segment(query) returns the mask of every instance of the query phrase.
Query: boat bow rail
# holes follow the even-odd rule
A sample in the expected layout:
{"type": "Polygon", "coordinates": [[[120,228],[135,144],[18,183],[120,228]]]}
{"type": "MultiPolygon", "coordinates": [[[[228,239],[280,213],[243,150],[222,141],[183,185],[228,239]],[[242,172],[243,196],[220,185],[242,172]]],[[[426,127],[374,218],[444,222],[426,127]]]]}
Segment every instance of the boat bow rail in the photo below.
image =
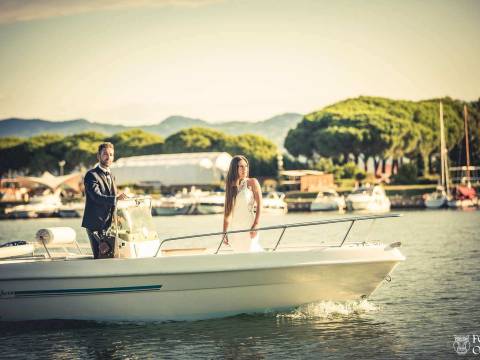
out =
{"type": "MultiPolygon", "coordinates": [[[[292,223],[288,224],[263,227],[254,230],[257,231],[281,230],[280,234],[274,246],[270,251],[276,251],[287,229],[322,225],[338,223],[349,223],[348,229],[346,231],[341,242],[336,245],[325,245],[325,247],[342,247],[346,241],[355,223],[361,221],[371,220],[373,221],[379,219],[400,217],[402,214],[383,214],[381,215],[374,215],[354,216],[308,222],[292,223]]],[[[250,229],[244,229],[242,230],[236,230],[224,232],[205,233],[175,237],[166,238],[161,241],[155,255],[156,258],[161,251],[163,244],[175,241],[222,235],[221,241],[213,254],[218,254],[228,234],[244,233],[253,231],[250,229]]]]}

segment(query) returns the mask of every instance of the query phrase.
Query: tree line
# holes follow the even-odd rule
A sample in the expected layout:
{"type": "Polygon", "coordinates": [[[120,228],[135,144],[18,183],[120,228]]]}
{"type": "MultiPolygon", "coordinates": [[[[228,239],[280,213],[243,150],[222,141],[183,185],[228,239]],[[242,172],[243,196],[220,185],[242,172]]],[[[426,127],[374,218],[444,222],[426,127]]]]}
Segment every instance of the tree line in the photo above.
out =
{"type": "Polygon", "coordinates": [[[10,170],[27,175],[38,175],[46,171],[59,174],[59,161],[64,160],[65,173],[91,167],[96,163],[96,152],[100,143],[106,141],[113,143],[115,147],[115,158],[142,155],[193,152],[225,151],[231,154],[244,154],[250,161],[252,176],[275,176],[277,172],[277,158],[278,150],[276,145],[267,139],[258,135],[248,134],[233,136],[225,134],[219,131],[205,128],[188,128],[180,131],[166,138],[138,129],[129,130],[109,136],[96,132],[87,132],[66,136],[55,134],[46,134],[35,136],[25,139],[14,137],[3,138],[0,144],[0,176],[5,177],[10,170]]]}
{"type": "MultiPolygon", "coordinates": [[[[359,161],[372,158],[376,169],[385,171],[385,159],[392,157],[397,167],[404,157],[411,159],[421,175],[428,175],[437,170],[433,159],[438,158],[439,148],[439,102],[442,101],[447,145],[452,164],[465,164],[463,105],[467,105],[469,113],[469,137],[471,150],[470,155],[472,165],[480,165],[480,100],[467,103],[449,98],[412,102],[373,97],[361,97],[342,101],[305,116],[295,129],[290,130],[285,140],[285,147],[293,157],[284,156],[284,168],[289,169],[310,167],[334,173],[337,178],[351,178],[357,174],[359,161]],[[307,159],[307,165],[301,162],[302,158],[307,159]]],[[[89,167],[96,163],[96,152],[99,144],[104,141],[112,142],[115,146],[116,158],[140,155],[191,152],[225,151],[231,154],[243,154],[250,159],[252,176],[277,176],[277,164],[278,148],[273,142],[261,136],[250,134],[234,136],[212,129],[195,127],[176,132],[166,138],[138,129],[123,131],[110,136],[96,132],[85,132],[73,135],[44,134],[26,139],[14,137],[2,138],[0,145],[0,176],[5,177],[10,170],[27,175],[37,175],[46,170],[58,174],[60,159],[65,161],[65,173],[89,167]]]]}
{"type": "Polygon", "coordinates": [[[352,160],[357,164],[361,158],[365,164],[369,158],[373,159],[375,169],[385,170],[386,159],[393,158],[394,168],[405,157],[412,159],[419,169],[421,175],[429,175],[434,169],[432,160],[439,152],[440,141],[439,118],[439,102],[442,101],[447,145],[452,163],[464,164],[464,131],[463,108],[466,103],[469,113],[469,136],[472,162],[480,166],[480,100],[467,103],[449,98],[413,102],[374,97],[358,97],[358,98],[345,100],[306,115],[295,129],[290,130],[285,140],[285,148],[295,157],[304,156],[312,165],[322,158],[329,158],[336,164],[344,164],[352,160]]]}

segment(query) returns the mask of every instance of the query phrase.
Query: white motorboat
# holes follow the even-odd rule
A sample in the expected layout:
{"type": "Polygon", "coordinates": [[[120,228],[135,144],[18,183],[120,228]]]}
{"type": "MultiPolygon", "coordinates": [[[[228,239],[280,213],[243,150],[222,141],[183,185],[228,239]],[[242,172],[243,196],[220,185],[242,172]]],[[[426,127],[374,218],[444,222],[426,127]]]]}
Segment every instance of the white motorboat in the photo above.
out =
{"type": "Polygon", "coordinates": [[[281,192],[271,191],[269,192],[263,193],[262,199],[263,209],[264,213],[271,213],[284,214],[288,212],[288,204],[284,201],[285,197],[285,194],[281,192]]]}
{"type": "Polygon", "coordinates": [[[319,192],[316,197],[314,201],[311,203],[310,208],[311,211],[324,211],[339,210],[343,210],[346,206],[344,197],[339,195],[335,190],[331,189],[326,189],[319,192]]]}
{"type": "Polygon", "coordinates": [[[63,205],[59,208],[57,212],[59,217],[62,218],[75,218],[82,217],[84,212],[85,207],[85,203],[83,202],[74,202],[67,204],[63,205]]]}
{"type": "Polygon", "coordinates": [[[194,210],[196,202],[194,198],[178,196],[167,196],[169,197],[164,197],[158,200],[154,201],[152,208],[152,214],[158,216],[163,216],[184,215],[191,214],[194,210]]]}
{"type": "Polygon", "coordinates": [[[424,199],[425,207],[432,209],[436,209],[444,207],[448,206],[447,205],[448,197],[443,187],[439,186],[436,190],[435,192],[426,194],[424,195],[424,199]]]}
{"type": "Polygon", "coordinates": [[[198,196],[196,201],[195,213],[200,214],[219,214],[224,212],[225,193],[219,192],[213,192],[198,196]]]}
{"type": "Polygon", "coordinates": [[[5,209],[5,214],[10,217],[17,218],[27,218],[46,217],[53,216],[58,210],[62,205],[60,197],[56,194],[49,194],[47,195],[41,195],[35,196],[31,198],[29,203],[24,205],[17,205],[13,207],[5,209]]]}
{"type": "Polygon", "coordinates": [[[346,200],[346,204],[348,209],[354,211],[363,211],[367,212],[376,213],[388,212],[390,209],[390,201],[387,196],[383,188],[378,185],[370,186],[362,187],[355,189],[352,193],[347,196],[346,200]]]}
{"type": "Polygon", "coordinates": [[[396,216],[392,215],[363,216],[260,228],[259,231],[281,229],[281,234],[275,244],[261,252],[236,253],[224,248],[222,233],[204,234],[159,240],[152,224],[150,210],[145,200],[128,200],[126,205],[118,206],[117,220],[111,233],[116,235],[118,258],[94,260],[89,256],[73,254],[56,257],[49,246],[64,246],[75,239],[71,231],[48,229],[37,232],[37,238],[48,254],[25,259],[0,260],[0,321],[55,319],[160,321],[201,319],[285,309],[320,300],[340,301],[366,298],[387,279],[397,264],[405,260],[399,249],[399,243],[390,244],[350,243],[345,242],[352,225],[356,222],[396,216]],[[332,245],[314,245],[284,246],[280,242],[287,229],[344,222],[348,229],[341,243],[332,245]],[[221,243],[210,248],[171,248],[184,240],[203,239],[207,235],[216,237],[221,243]]]}

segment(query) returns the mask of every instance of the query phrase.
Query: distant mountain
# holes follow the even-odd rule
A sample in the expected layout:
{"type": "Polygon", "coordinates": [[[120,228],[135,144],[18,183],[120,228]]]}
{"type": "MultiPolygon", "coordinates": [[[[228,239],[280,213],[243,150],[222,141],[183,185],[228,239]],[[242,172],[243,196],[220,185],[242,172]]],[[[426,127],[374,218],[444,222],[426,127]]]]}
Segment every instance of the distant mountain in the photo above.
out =
{"type": "Polygon", "coordinates": [[[288,131],[299,123],[303,116],[303,115],[295,113],[287,113],[275,116],[267,120],[256,122],[242,122],[238,121],[213,124],[213,128],[229,134],[236,135],[245,133],[249,133],[261,135],[271,140],[279,146],[283,147],[283,143],[288,131]]]}
{"type": "Polygon", "coordinates": [[[86,131],[95,131],[107,134],[111,134],[123,131],[130,127],[119,125],[112,125],[90,122],[86,120],[82,119],[63,121],[50,121],[38,119],[29,119],[9,118],[11,119],[0,120],[0,137],[7,137],[11,136],[22,137],[29,137],[44,133],[54,133],[68,135],[86,131]]]}
{"type": "Polygon", "coordinates": [[[148,132],[156,133],[165,137],[177,132],[182,129],[186,128],[195,127],[210,127],[211,124],[203,120],[190,118],[181,116],[170,116],[158,124],[153,125],[141,126],[140,128],[148,132]]]}
{"type": "Polygon", "coordinates": [[[13,118],[0,120],[0,137],[16,136],[17,137],[29,137],[44,133],[56,133],[67,135],[88,131],[96,131],[110,135],[133,128],[139,128],[145,131],[161,135],[166,137],[184,128],[197,127],[204,127],[218,130],[233,135],[238,135],[248,133],[257,134],[266,137],[274,142],[278,145],[283,147],[283,142],[289,129],[294,128],[302,118],[302,114],[290,113],[286,113],[266,120],[257,122],[235,121],[219,123],[210,123],[204,120],[178,116],[172,116],[155,125],[134,126],[112,125],[92,122],[82,119],[57,122],[37,119],[23,119],[13,118]]]}

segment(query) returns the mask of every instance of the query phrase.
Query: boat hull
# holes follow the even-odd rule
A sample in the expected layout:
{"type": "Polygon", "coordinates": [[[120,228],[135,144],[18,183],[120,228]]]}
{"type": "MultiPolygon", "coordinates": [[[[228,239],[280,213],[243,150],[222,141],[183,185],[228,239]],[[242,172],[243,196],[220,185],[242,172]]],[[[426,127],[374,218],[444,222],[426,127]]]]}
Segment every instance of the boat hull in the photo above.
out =
{"type": "Polygon", "coordinates": [[[198,203],[196,206],[195,212],[201,215],[216,214],[220,214],[224,212],[224,205],[222,204],[214,204],[202,203],[198,203]]]}
{"type": "Polygon", "coordinates": [[[382,213],[389,212],[391,206],[389,201],[382,201],[364,200],[366,201],[360,200],[347,200],[346,202],[348,210],[353,211],[363,211],[373,213],[382,213]]]}
{"type": "Polygon", "coordinates": [[[369,296],[404,257],[397,249],[385,250],[384,246],[360,246],[353,248],[324,248],[320,250],[211,255],[179,256],[139,259],[73,260],[67,261],[13,262],[0,264],[0,320],[5,321],[55,319],[164,321],[169,320],[193,320],[285,309],[316,301],[327,300],[339,301],[360,299],[369,296]]]}
{"type": "Polygon", "coordinates": [[[431,209],[436,209],[446,207],[447,203],[447,198],[445,197],[443,198],[431,198],[433,199],[427,198],[425,201],[425,207],[431,209]]]}
{"type": "Polygon", "coordinates": [[[312,211],[330,211],[343,210],[345,207],[345,202],[343,201],[313,201],[310,207],[311,212],[312,211]]]}
{"type": "Polygon", "coordinates": [[[192,205],[184,205],[186,206],[172,207],[162,207],[160,206],[152,207],[152,215],[157,216],[168,216],[181,215],[185,215],[189,214],[192,210],[192,205]]]}

